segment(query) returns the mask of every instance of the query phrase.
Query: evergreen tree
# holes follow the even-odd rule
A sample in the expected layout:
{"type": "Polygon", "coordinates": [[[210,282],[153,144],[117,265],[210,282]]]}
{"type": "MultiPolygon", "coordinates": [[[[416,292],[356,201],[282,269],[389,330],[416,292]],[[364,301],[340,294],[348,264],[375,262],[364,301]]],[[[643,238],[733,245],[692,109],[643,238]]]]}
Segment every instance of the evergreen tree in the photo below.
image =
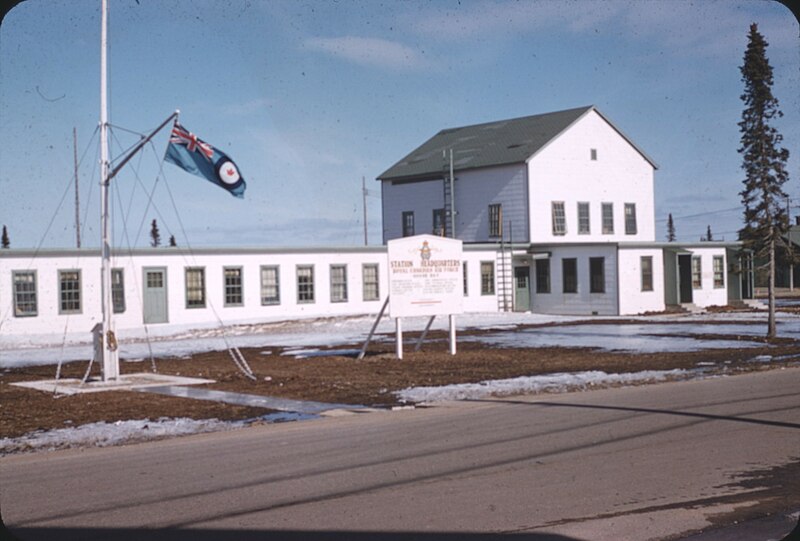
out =
{"type": "Polygon", "coordinates": [[[176,247],[177,245],[174,235],[170,235],[169,242],[169,246],[172,247],[176,247]]]}
{"type": "Polygon", "coordinates": [[[707,226],[706,241],[714,241],[710,225],[707,226]]]}
{"type": "Polygon", "coordinates": [[[667,242],[676,242],[676,233],[672,215],[671,212],[668,216],[667,229],[667,242]]]}
{"type": "Polygon", "coordinates": [[[8,234],[6,225],[3,225],[2,232],[2,237],[0,241],[3,249],[7,249],[10,248],[10,240],[8,234]]]}
{"type": "Polygon", "coordinates": [[[782,237],[788,227],[788,216],[782,203],[787,197],[782,185],[788,180],[787,162],[789,154],[781,145],[783,138],[771,124],[773,120],[782,116],[777,99],[772,95],[773,72],[766,56],[767,43],[754,22],[750,27],[748,43],[741,72],[745,88],[741,98],[745,105],[739,125],[741,136],[741,147],[737,150],[743,156],[742,167],[745,172],[744,187],[740,194],[744,208],[744,226],[739,235],[745,247],[751,249],[757,257],[766,258],[769,278],[768,285],[768,302],[769,308],[767,338],[776,336],[774,288],[775,290],[775,253],[777,244],[783,244],[782,237]]]}
{"type": "Polygon", "coordinates": [[[160,246],[161,239],[156,219],[153,219],[151,225],[151,230],[150,234],[151,240],[151,246],[156,247],[160,246]]]}

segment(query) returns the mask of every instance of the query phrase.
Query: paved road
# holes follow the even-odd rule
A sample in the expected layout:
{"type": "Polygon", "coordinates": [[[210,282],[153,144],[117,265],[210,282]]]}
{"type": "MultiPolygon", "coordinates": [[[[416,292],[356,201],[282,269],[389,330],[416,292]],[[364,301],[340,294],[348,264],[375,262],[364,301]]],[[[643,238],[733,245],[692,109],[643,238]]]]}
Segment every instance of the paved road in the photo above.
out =
{"type": "Polygon", "coordinates": [[[665,538],[711,526],[715,516],[737,510],[761,501],[761,510],[784,510],[796,504],[800,478],[800,368],[734,377],[530,398],[448,404],[414,411],[356,414],[347,417],[260,427],[117,448],[58,452],[0,459],[0,503],[5,521],[20,539],[142,539],[140,528],[154,529],[146,539],[221,539],[262,539],[270,533],[281,539],[432,540],[495,538],[498,533],[515,533],[525,540],[640,540],[665,538]]]}

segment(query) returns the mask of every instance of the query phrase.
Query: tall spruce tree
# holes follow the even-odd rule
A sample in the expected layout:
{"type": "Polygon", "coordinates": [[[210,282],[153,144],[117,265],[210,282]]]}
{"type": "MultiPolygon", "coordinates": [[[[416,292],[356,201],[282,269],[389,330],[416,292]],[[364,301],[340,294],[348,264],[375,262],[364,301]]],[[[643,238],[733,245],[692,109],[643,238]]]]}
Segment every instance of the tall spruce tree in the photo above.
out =
{"type": "Polygon", "coordinates": [[[0,242],[3,249],[7,249],[10,248],[10,241],[6,225],[3,225],[2,232],[2,236],[0,242]]]}
{"type": "Polygon", "coordinates": [[[176,240],[174,235],[170,235],[169,240],[169,247],[177,247],[177,245],[176,240]]]}
{"type": "Polygon", "coordinates": [[[672,215],[671,212],[668,216],[667,229],[667,242],[676,242],[676,232],[672,215]]]}
{"type": "Polygon", "coordinates": [[[787,163],[789,154],[781,145],[783,137],[771,123],[782,116],[777,99],[772,95],[773,72],[766,55],[767,43],[755,23],[751,25],[741,73],[745,88],[741,98],[745,105],[739,125],[741,136],[741,146],[738,151],[743,156],[742,167],[745,172],[744,187],[740,194],[744,210],[744,226],[739,235],[745,247],[753,251],[756,257],[767,260],[768,278],[768,302],[769,308],[767,338],[776,337],[775,309],[775,246],[783,244],[783,235],[788,228],[788,217],[783,203],[787,196],[782,187],[788,179],[787,163]]]}
{"type": "Polygon", "coordinates": [[[156,219],[153,219],[151,225],[150,238],[151,236],[151,246],[156,247],[160,246],[161,239],[159,230],[156,219]]]}

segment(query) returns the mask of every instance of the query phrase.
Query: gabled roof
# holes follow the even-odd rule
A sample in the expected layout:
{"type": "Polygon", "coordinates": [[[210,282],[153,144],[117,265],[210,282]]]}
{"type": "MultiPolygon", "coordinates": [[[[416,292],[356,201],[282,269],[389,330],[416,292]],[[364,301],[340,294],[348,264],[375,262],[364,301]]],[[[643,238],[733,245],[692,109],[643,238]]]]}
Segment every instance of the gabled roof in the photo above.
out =
{"type": "Polygon", "coordinates": [[[607,122],[655,167],[655,163],[593,106],[588,106],[567,110],[475,125],[442,130],[376,178],[380,180],[409,180],[441,177],[449,168],[449,150],[453,151],[454,171],[525,162],[579,119],[594,110],[607,122]]]}

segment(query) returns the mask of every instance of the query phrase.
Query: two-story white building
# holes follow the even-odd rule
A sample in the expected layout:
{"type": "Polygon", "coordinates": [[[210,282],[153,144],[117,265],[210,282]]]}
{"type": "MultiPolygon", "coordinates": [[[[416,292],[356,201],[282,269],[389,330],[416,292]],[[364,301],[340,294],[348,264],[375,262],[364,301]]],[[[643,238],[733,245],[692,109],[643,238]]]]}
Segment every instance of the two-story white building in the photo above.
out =
{"type": "Polygon", "coordinates": [[[741,267],[729,264],[738,259],[735,243],[705,243],[696,247],[655,242],[654,185],[655,162],[597,109],[592,106],[538,115],[442,130],[381,174],[384,240],[421,233],[449,235],[468,243],[497,243],[501,306],[511,304],[515,309],[558,314],[631,314],[664,310],[666,305],[694,304],[699,306],[722,305],[741,298],[741,274],[731,273],[741,267]]]}

